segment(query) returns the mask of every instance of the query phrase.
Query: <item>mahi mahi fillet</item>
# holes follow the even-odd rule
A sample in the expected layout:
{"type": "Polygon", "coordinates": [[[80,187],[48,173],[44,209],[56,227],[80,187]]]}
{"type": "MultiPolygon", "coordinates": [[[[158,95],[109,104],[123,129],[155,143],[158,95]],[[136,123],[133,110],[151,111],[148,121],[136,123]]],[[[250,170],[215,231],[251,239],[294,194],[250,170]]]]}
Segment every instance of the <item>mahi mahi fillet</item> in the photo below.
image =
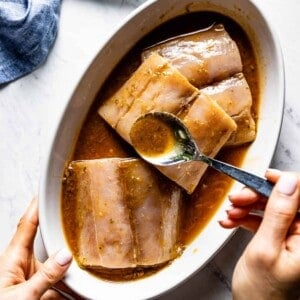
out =
{"type": "Polygon", "coordinates": [[[233,76],[204,88],[200,90],[203,94],[207,95],[221,106],[233,119],[237,125],[237,130],[233,132],[226,144],[231,146],[236,145],[240,145],[254,140],[256,136],[256,125],[251,113],[252,103],[252,95],[248,84],[242,72],[233,76]]]}
{"type": "Polygon", "coordinates": [[[73,197],[76,202],[76,215],[77,245],[76,259],[81,267],[91,269],[115,269],[134,268],[140,266],[152,266],[159,265],[173,259],[179,255],[180,247],[178,243],[179,233],[179,211],[181,200],[181,191],[177,186],[161,176],[155,169],[138,159],[128,159],[112,158],[104,159],[77,161],[70,162],[66,184],[73,187],[73,197]]]}
{"type": "Polygon", "coordinates": [[[191,83],[197,87],[201,87],[210,83],[221,80],[242,71],[242,63],[239,50],[234,40],[229,35],[222,24],[216,24],[207,29],[188,34],[183,35],[169,39],[145,50],[142,55],[144,59],[150,56],[154,51],[165,58],[185,76],[191,83]]]}
{"type": "MultiPolygon", "coordinates": [[[[159,111],[173,113],[183,120],[193,135],[201,151],[208,155],[215,156],[236,129],[236,124],[228,114],[214,101],[208,96],[202,93],[196,88],[175,68],[165,59],[156,53],[154,53],[147,59],[141,65],[123,86],[111,97],[106,100],[100,107],[98,111],[101,116],[117,131],[119,135],[129,143],[131,143],[130,136],[130,130],[135,121],[142,115],[150,112],[159,111]]],[[[168,167],[158,168],[161,172],[182,187],[191,194],[198,184],[207,167],[204,163],[195,163],[181,164],[175,167],[168,167]]]]}

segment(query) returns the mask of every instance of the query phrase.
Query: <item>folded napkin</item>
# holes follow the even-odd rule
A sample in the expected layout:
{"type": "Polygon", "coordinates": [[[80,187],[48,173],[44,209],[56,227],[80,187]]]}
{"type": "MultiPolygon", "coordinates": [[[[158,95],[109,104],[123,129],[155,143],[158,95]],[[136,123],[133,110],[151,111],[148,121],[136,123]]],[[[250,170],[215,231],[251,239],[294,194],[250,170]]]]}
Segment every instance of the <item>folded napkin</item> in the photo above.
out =
{"type": "Polygon", "coordinates": [[[40,65],[46,58],[52,46],[56,36],[58,28],[58,19],[61,0],[0,0],[0,84],[8,82],[26,74],[30,72],[40,65]]]}

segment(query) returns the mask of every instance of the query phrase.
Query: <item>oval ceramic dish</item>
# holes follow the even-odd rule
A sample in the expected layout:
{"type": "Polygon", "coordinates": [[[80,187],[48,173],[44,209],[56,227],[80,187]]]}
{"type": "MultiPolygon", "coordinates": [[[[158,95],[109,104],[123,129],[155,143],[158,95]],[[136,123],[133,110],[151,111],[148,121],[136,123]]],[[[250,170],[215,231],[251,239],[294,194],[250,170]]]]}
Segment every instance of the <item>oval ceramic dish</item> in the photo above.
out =
{"type": "MultiPolygon", "coordinates": [[[[77,85],[58,126],[44,165],[40,187],[39,200],[40,227],[45,247],[49,254],[66,245],[62,228],[60,208],[61,181],[65,164],[72,152],[73,147],[88,110],[100,88],[111,72],[124,55],[144,36],[161,24],[178,16],[186,13],[206,10],[220,13],[233,19],[242,27],[249,37],[254,47],[260,69],[260,102],[257,135],[255,142],[251,145],[241,167],[262,176],[270,163],[276,146],[281,126],[284,102],[284,69],[280,46],[268,22],[262,13],[251,1],[245,0],[207,0],[203,1],[179,0],[159,0],[147,2],[132,13],[114,33],[99,52],[77,85]]],[[[221,229],[217,221],[225,207],[221,207],[216,213],[204,230],[197,236],[180,257],[167,267],[151,276],[138,280],[123,282],[111,282],[99,279],[80,269],[74,261],[65,279],[66,283],[77,292],[87,298],[98,299],[100,295],[107,299],[146,299],[155,297],[173,288],[188,278],[206,264],[221,248],[231,235],[233,231],[221,229]]],[[[234,184],[233,189],[240,188],[240,184],[234,184]]],[[[225,200],[224,206],[228,205],[225,200]]]]}

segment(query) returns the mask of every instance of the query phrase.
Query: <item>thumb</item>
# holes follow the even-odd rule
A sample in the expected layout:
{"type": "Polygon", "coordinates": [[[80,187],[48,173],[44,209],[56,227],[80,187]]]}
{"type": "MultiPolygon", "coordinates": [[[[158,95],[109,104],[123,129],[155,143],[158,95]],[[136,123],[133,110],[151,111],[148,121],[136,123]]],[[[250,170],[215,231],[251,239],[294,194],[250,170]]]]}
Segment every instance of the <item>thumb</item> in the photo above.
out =
{"type": "Polygon", "coordinates": [[[280,177],[276,184],[268,201],[265,212],[263,220],[259,229],[257,233],[257,237],[262,239],[268,247],[273,247],[274,250],[282,247],[282,244],[285,239],[289,229],[296,215],[298,209],[299,203],[299,193],[298,180],[297,176],[291,173],[283,173],[280,177]]]}
{"type": "Polygon", "coordinates": [[[63,248],[55,254],[48,258],[45,263],[41,265],[37,272],[26,282],[27,287],[27,291],[31,294],[33,299],[38,299],[52,286],[57,282],[62,279],[70,265],[72,260],[72,254],[67,249],[63,248]]]}

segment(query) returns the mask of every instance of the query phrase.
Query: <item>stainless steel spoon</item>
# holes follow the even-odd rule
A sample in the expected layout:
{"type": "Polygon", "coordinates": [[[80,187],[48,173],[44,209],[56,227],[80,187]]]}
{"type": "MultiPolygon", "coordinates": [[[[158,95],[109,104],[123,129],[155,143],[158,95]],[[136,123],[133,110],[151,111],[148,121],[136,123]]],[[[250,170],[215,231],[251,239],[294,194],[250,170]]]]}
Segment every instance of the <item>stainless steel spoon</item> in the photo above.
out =
{"type": "MultiPolygon", "coordinates": [[[[274,185],[265,179],[253,174],[247,172],[231,165],[209,157],[201,153],[191,135],[185,125],[181,121],[181,120],[172,114],[163,112],[156,112],[152,113],[149,113],[139,118],[135,123],[145,120],[154,118],[162,122],[172,130],[174,137],[174,146],[169,149],[168,151],[154,155],[149,155],[143,152],[139,151],[139,147],[135,147],[135,149],[142,158],[152,164],[162,166],[172,165],[192,161],[201,161],[207,164],[211,167],[229,176],[259,193],[264,196],[269,197],[274,185]]],[[[133,130],[131,130],[132,135],[133,130]]]]}

